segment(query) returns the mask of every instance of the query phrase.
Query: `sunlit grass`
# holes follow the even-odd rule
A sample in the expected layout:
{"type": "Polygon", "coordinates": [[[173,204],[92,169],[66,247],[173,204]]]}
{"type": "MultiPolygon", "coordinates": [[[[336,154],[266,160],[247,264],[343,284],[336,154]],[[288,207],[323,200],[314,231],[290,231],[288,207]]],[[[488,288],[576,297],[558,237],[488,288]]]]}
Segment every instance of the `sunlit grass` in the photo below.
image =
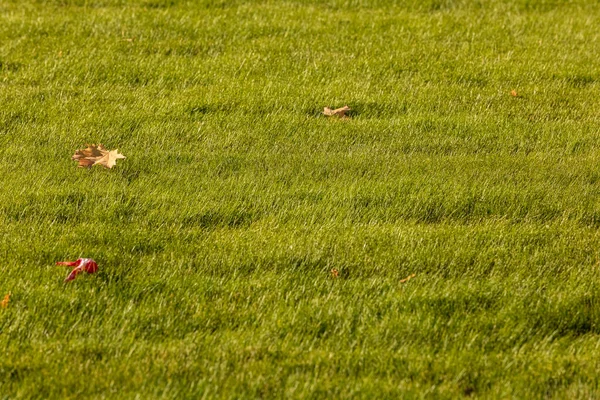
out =
{"type": "Polygon", "coordinates": [[[599,397],[600,335],[600,200],[600,7],[593,1],[300,1],[11,1],[0,2],[0,298],[11,292],[7,307],[0,309],[0,398],[305,398],[451,398],[470,396],[489,398],[590,398],[599,397]],[[87,143],[101,143],[126,155],[113,169],[78,169],[70,155],[87,143]],[[67,272],[53,263],[85,256],[99,261],[100,272],[63,284],[67,272]],[[322,108],[352,106],[351,120],[325,119],[322,108]]]}

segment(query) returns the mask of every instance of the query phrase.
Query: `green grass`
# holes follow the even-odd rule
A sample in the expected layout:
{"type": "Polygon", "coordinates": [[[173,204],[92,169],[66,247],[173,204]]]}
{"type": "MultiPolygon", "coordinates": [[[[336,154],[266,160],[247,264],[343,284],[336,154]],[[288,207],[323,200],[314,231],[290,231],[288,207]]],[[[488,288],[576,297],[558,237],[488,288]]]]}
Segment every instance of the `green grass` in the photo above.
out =
{"type": "Polygon", "coordinates": [[[460,398],[600,398],[600,51],[600,6],[594,1],[523,0],[501,1],[432,0],[262,1],[1,0],[0,9],[0,297],[12,292],[9,306],[0,310],[0,398],[460,398]],[[78,169],[70,156],[85,144],[99,142],[128,156],[113,169],[78,169]],[[63,284],[68,271],[52,264],[84,256],[97,259],[100,272],[63,284]],[[348,104],[354,109],[351,120],[329,120],[319,115],[324,106],[339,107],[348,104]]]}

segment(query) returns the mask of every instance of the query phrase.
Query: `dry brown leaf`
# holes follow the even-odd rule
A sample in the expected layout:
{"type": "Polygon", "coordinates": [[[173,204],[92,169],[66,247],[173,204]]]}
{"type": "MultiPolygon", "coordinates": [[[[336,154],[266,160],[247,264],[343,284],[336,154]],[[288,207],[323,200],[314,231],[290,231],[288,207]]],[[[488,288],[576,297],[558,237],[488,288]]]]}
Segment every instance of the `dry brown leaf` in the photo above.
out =
{"type": "Polygon", "coordinates": [[[7,308],[8,305],[10,300],[11,293],[9,293],[5,295],[3,300],[0,303],[0,307],[3,308],[7,308]]]}
{"type": "Polygon", "coordinates": [[[323,115],[331,117],[332,116],[336,116],[342,118],[348,118],[348,117],[345,112],[351,111],[351,107],[346,106],[336,109],[332,109],[328,107],[324,107],[323,115]]]}
{"type": "Polygon", "coordinates": [[[511,90],[510,94],[512,95],[510,96],[517,97],[518,97],[518,94],[516,90],[511,90]]]}
{"type": "Polygon", "coordinates": [[[414,274],[412,274],[405,278],[400,280],[399,282],[401,283],[405,283],[408,282],[408,281],[416,276],[416,274],[412,273],[414,274]]]}
{"type": "Polygon", "coordinates": [[[98,164],[103,166],[106,168],[111,168],[116,165],[116,159],[126,159],[122,154],[118,153],[118,149],[109,151],[101,144],[96,145],[92,144],[93,145],[87,145],[86,149],[78,150],[76,152],[72,157],[72,159],[78,161],[81,168],[88,167],[98,164]]]}

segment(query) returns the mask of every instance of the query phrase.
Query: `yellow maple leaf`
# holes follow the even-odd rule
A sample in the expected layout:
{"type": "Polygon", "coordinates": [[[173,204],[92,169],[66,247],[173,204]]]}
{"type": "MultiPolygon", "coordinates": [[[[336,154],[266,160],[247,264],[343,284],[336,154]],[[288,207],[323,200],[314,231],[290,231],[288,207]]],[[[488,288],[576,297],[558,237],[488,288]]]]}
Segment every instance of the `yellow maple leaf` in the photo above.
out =
{"type": "Polygon", "coordinates": [[[95,145],[87,145],[86,149],[77,150],[71,159],[79,162],[78,167],[84,168],[85,167],[91,167],[97,164],[104,166],[106,168],[111,168],[116,165],[116,159],[125,159],[126,157],[119,153],[118,149],[109,151],[101,144],[95,145]]]}

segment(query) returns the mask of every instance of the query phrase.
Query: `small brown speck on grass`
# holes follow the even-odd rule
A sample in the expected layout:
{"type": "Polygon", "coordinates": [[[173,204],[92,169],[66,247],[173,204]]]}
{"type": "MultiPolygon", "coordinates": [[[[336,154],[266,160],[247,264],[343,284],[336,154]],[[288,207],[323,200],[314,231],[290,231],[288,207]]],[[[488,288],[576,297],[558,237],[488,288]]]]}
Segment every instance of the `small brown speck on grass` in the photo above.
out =
{"type": "Polygon", "coordinates": [[[352,109],[347,105],[340,108],[334,109],[332,109],[328,107],[324,107],[324,109],[323,114],[328,117],[330,117],[349,118],[349,116],[345,114],[352,109]]]}
{"type": "Polygon", "coordinates": [[[405,278],[400,280],[400,283],[405,283],[407,282],[416,276],[416,274],[412,273],[414,274],[412,274],[405,278]]]}
{"type": "Polygon", "coordinates": [[[3,299],[0,303],[0,307],[3,308],[7,308],[10,300],[11,294],[12,293],[9,293],[5,295],[3,299]]]}

